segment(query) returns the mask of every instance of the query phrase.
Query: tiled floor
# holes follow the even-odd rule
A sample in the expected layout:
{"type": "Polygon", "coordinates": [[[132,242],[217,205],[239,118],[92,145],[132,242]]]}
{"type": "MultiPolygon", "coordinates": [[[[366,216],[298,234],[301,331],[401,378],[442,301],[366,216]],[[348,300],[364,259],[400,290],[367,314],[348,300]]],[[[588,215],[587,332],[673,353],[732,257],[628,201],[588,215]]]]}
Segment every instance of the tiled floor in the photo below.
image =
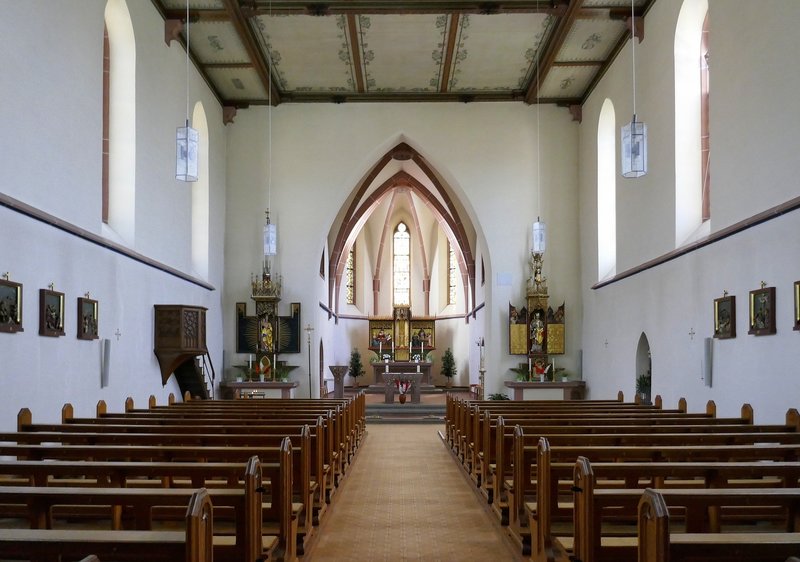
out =
{"type": "Polygon", "coordinates": [[[305,559],[314,562],[339,561],[428,561],[517,560],[496,523],[484,508],[437,435],[442,425],[387,425],[369,425],[369,433],[311,550],[305,559]]]}

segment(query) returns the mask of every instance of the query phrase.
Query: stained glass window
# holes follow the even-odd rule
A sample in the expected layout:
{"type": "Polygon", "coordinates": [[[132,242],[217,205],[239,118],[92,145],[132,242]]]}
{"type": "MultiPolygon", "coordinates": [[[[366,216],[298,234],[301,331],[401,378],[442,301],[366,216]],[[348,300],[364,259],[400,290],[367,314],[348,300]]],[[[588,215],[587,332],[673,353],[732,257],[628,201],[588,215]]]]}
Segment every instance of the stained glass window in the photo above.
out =
{"type": "Polygon", "coordinates": [[[355,304],[355,250],[354,248],[349,251],[346,263],[345,270],[346,296],[346,304],[355,304]]]}
{"type": "Polygon", "coordinates": [[[456,289],[457,269],[457,265],[455,251],[448,240],[448,305],[456,304],[456,289]]]}
{"type": "Polygon", "coordinates": [[[393,297],[395,306],[402,305],[410,305],[410,235],[405,224],[400,222],[395,230],[393,238],[393,297]]]}

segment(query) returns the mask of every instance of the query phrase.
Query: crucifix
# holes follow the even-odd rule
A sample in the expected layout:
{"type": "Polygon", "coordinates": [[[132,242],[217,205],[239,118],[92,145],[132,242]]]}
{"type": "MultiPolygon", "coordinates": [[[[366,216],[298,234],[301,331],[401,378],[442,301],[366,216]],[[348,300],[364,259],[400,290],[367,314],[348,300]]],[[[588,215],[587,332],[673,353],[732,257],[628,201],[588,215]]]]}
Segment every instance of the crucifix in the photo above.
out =
{"type": "Polygon", "coordinates": [[[122,334],[121,333],[118,327],[116,331],[114,334],[116,337],[118,342],[122,334]]]}
{"type": "Polygon", "coordinates": [[[312,368],[311,345],[311,336],[314,329],[309,323],[304,329],[307,333],[308,357],[308,371],[309,393],[309,398],[312,398],[312,374],[311,376],[312,368]]]}
{"type": "Polygon", "coordinates": [[[692,341],[693,341],[693,338],[696,333],[692,327],[688,333],[689,334],[692,341]]]}

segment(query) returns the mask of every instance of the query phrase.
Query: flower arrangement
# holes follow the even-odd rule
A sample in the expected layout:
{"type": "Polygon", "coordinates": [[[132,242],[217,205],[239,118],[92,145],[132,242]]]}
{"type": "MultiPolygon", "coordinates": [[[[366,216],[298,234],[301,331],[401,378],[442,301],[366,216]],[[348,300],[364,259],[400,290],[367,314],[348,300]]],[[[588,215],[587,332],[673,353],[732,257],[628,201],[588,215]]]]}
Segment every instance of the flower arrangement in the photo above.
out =
{"type": "Polygon", "coordinates": [[[399,379],[395,379],[395,385],[399,394],[404,395],[408,393],[410,389],[412,382],[411,380],[399,379]]]}

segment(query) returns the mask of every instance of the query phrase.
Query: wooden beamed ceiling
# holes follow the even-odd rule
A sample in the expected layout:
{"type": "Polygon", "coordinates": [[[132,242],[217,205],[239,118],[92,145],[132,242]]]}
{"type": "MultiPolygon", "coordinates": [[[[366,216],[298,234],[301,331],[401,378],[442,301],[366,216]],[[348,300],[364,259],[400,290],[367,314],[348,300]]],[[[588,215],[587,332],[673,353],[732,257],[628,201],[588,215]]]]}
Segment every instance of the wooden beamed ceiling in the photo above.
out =
{"type": "MultiPolygon", "coordinates": [[[[190,55],[223,106],[239,107],[283,102],[332,103],[354,102],[511,101],[581,106],[630,37],[631,5],[629,0],[511,0],[478,2],[451,0],[343,0],[317,3],[298,0],[189,0],[190,55]]],[[[151,0],[185,45],[185,29],[174,25],[186,19],[186,0],[151,0]]],[[[635,26],[641,30],[645,16],[656,0],[633,0],[635,26]]]]}

